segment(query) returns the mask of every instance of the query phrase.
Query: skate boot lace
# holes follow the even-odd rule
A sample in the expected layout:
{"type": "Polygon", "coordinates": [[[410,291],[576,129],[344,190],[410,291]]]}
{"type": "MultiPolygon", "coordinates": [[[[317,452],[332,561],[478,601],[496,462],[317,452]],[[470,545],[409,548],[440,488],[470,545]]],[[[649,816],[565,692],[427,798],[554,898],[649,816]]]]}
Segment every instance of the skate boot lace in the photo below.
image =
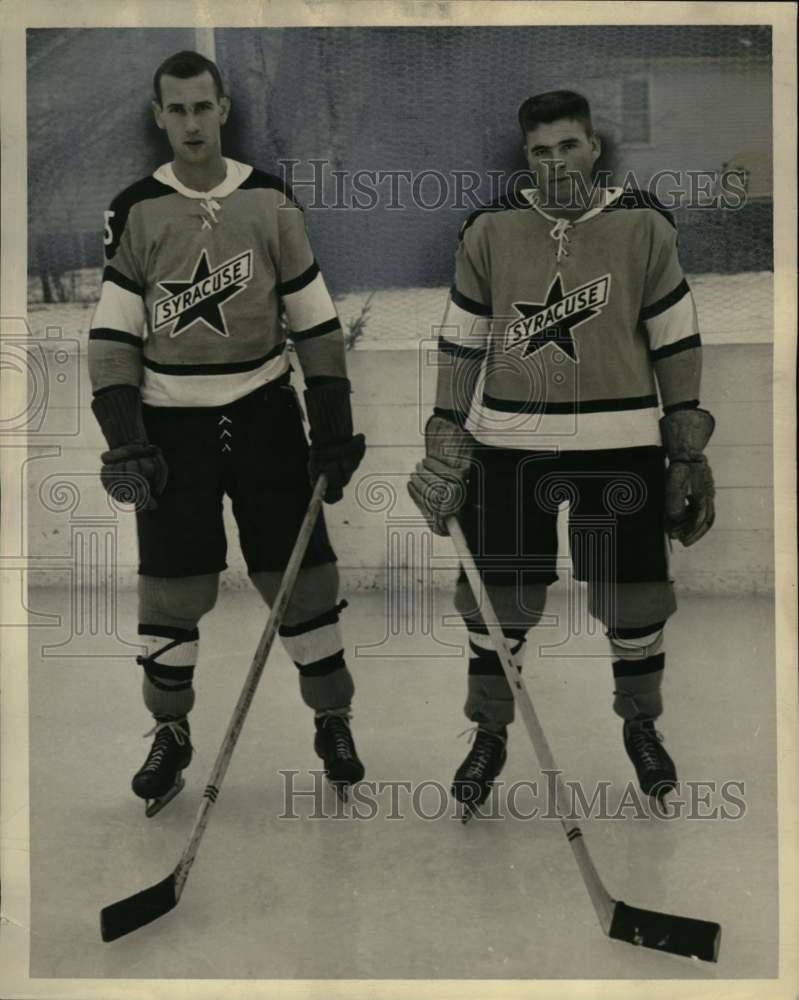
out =
{"type": "Polygon", "coordinates": [[[176,719],[162,722],[158,722],[142,736],[146,738],[155,735],[154,744],[141,771],[155,771],[159,768],[163,758],[169,747],[170,738],[180,746],[186,745],[188,738],[184,730],[176,719]]]}
{"type": "Polygon", "coordinates": [[[328,716],[323,723],[324,728],[329,728],[333,738],[333,745],[337,758],[350,760],[354,758],[352,742],[347,720],[340,716],[328,716]]]}
{"type": "Polygon", "coordinates": [[[496,741],[504,745],[505,741],[501,735],[482,730],[478,727],[463,730],[459,735],[459,739],[468,733],[469,737],[468,741],[473,744],[470,754],[470,760],[468,770],[469,776],[482,777],[488,769],[491,758],[496,751],[493,745],[496,741]]]}
{"type": "Polygon", "coordinates": [[[661,767],[660,744],[664,742],[664,736],[654,728],[648,729],[638,726],[631,726],[629,739],[632,746],[640,755],[647,769],[654,770],[661,767]]]}

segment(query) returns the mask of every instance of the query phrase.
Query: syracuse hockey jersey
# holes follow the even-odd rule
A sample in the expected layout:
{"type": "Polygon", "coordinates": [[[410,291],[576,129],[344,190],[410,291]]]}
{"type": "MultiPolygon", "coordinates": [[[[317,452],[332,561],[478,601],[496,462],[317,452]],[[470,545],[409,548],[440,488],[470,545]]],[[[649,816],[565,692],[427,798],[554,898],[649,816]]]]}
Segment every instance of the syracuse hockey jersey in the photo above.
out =
{"type": "Polygon", "coordinates": [[[470,407],[457,402],[450,378],[439,378],[438,407],[461,412],[468,430],[483,444],[528,450],[556,448],[575,450],[660,445],[658,386],[664,408],[698,405],[701,353],[695,306],[678,260],[676,231],[670,217],[642,193],[615,189],[605,193],[603,203],[573,222],[553,218],[539,209],[534,192],[523,192],[524,199],[473,214],[463,227],[456,257],[455,279],[439,343],[440,351],[462,361],[480,362],[482,369],[470,407]]]}
{"type": "Polygon", "coordinates": [[[346,376],[342,333],[336,313],[308,240],[302,212],[280,179],[226,158],[227,176],[217,188],[204,194],[182,186],[169,163],[119,194],[106,214],[104,271],[101,297],[91,323],[89,361],[94,390],[119,383],[140,385],[144,403],[154,406],[210,406],[227,404],[287,371],[285,315],[305,376],[346,376]]]}

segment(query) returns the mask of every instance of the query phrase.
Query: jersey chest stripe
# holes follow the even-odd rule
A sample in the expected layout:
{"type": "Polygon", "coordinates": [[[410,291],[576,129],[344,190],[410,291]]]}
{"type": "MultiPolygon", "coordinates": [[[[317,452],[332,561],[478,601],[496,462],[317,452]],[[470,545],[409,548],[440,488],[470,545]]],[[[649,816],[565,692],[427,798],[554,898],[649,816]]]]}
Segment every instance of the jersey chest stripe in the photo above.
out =
{"type": "Polygon", "coordinates": [[[277,345],[265,355],[253,360],[223,363],[189,364],[163,364],[144,357],[144,367],[161,374],[184,376],[207,375],[221,375],[247,372],[258,368],[273,358],[281,354],[285,349],[285,342],[277,345]]]}
{"type": "Polygon", "coordinates": [[[492,410],[509,413],[554,414],[568,414],[610,412],[650,408],[658,405],[658,399],[656,395],[610,399],[572,400],[560,402],[507,400],[492,396],[484,392],[482,397],[484,405],[492,410]]]}

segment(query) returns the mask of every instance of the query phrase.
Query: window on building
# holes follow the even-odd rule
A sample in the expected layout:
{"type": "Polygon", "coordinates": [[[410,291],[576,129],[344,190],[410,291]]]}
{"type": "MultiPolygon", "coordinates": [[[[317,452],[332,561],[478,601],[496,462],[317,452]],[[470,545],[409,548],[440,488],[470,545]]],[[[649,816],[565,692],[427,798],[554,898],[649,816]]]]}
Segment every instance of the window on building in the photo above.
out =
{"type": "Polygon", "coordinates": [[[650,144],[652,140],[651,131],[651,108],[650,81],[648,77],[631,77],[623,80],[621,90],[621,119],[622,129],[621,140],[622,144],[645,145],[650,144]]]}

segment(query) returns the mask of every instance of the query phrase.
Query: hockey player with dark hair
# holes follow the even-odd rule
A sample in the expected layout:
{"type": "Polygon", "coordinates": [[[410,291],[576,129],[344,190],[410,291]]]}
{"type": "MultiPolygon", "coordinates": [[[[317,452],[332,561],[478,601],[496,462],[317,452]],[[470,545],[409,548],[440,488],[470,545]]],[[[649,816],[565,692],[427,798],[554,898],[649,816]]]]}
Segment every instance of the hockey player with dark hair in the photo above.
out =
{"type": "MultiPolygon", "coordinates": [[[[701,345],[693,299],[679,264],[674,220],[647,194],[636,190],[604,189],[593,183],[593,169],[601,149],[584,96],[559,90],[530,98],[520,107],[519,118],[534,186],[492,208],[475,212],[462,227],[456,255],[455,279],[442,327],[436,406],[426,426],[426,456],[411,477],[408,490],[435,532],[446,535],[445,516],[457,514],[519,669],[526,636],[542,618],[548,586],[556,581],[557,507],[569,499],[569,540],[575,580],[587,582],[589,611],[605,625],[612,662],[615,712],[623,719],[623,741],[644,793],[660,798],[676,785],[676,769],[654,724],[663,711],[661,688],[665,664],[664,626],[677,607],[667,564],[666,535],[692,546],[713,525],[713,475],[703,453],[715,423],[700,405],[701,345]]],[[[470,652],[466,714],[477,726],[472,748],[454,777],[453,796],[472,807],[483,803],[506,760],[507,727],[515,715],[512,695],[479,613],[479,600],[461,571],[454,601],[468,628],[470,652]]]]}
{"type": "MultiPolygon", "coordinates": [[[[117,195],[106,214],[102,294],[90,327],[89,358],[94,412],[109,446],[102,456],[102,480],[108,491],[140,486],[136,512],[139,549],[139,632],[147,652],[142,656],[144,701],[155,721],[152,749],[133,779],[133,791],[147,801],[150,816],[182,787],[180,773],[193,757],[188,716],[196,699],[192,681],[199,650],[199,622],[214,606],[227,551],[221,511],[224,493],[230,497],[249,576],[267,604],[274,601],[318,474],[327,475],[326,501],[335,504],[361,461],[365,447],[363,435],[354,435],[342,330],[309,242],[301,209],[282,180],[221,155],[221,131],[231,107],[216,65],[195,52],[181,52],[167,59],[155,74],[152,108],[157,126],[166,133],[174,159],[117,195]],[[304,400],[310,427],[309,447],[286,353],[288,328],[305,380],[304,400]]],[[[345,662],[340,629],[336,559],[321,514],[314,529],[280,635],[298,669],[301,697],[315,713],[315,748],[330,778],[339,788],[364,777],[349,726],[354,684],[345,662]]]]}

